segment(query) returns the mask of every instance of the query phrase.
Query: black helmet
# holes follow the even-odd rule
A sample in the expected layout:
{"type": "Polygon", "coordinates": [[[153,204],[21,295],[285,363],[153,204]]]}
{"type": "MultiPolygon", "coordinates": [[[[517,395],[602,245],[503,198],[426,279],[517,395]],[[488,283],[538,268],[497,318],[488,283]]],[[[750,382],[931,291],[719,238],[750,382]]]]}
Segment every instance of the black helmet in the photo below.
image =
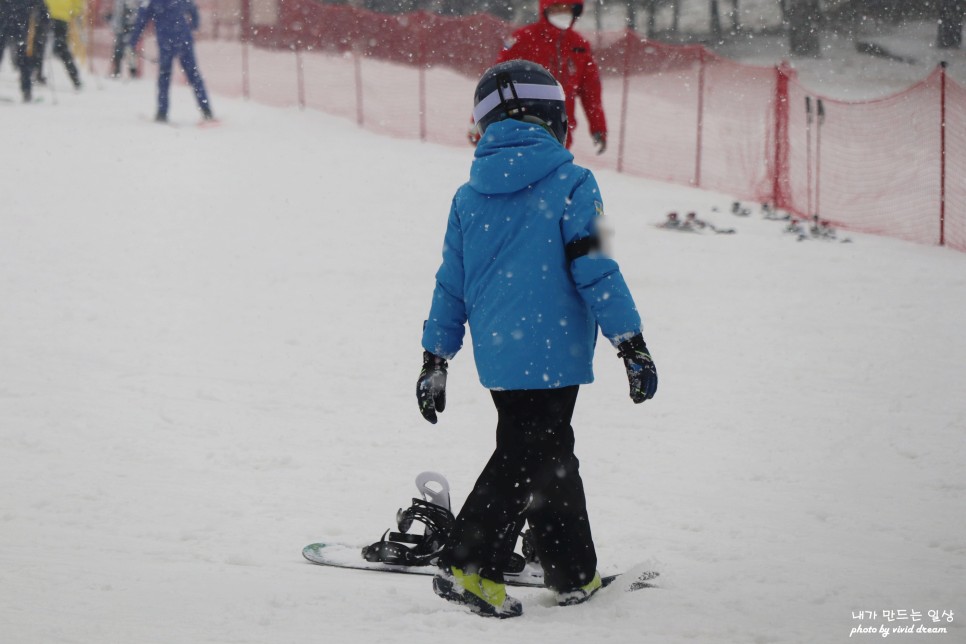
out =
{"type": "Polygon", "coordinates": [[[564,91],[551,74],[539,64],[524,60],[513,60],[496,65],[484,72],[476,88],[474,99],[474,120],[482,136],[489,124],[509,118],[538,124],[548,129],[561,144],[565,144],[568,128],[564,91]]]}

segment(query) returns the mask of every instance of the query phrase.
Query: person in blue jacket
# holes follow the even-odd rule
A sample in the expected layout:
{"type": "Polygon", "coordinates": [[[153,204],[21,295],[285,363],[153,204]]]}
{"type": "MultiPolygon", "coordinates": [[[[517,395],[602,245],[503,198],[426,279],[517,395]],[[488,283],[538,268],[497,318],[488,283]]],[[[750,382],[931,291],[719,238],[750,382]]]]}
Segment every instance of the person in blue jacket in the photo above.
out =
{"type": "Polygon", "coordinates": [[[206,121],[214,118],[206,90],[195,57],[193,36],[192,32],[198,28],[200,19],[197,7],[192,0],[149,0],[139,8],[129,39],[130,47],[135,50],[142,33],[149,22],[154,21],[159,50],[158,99],[157,122],[164,122],[168,121],[169,101],[169,93],[173,60],[177,57],[195,94],[200,109],[206,121]]]}
{"type": "Polygon", "coordinates": [[[498,414],[495,449],[460,512],[438,560],[439,570],[433,581],[435,593],[485,616],[510,617],[523,613],[519,602],[506,594],[503,571],[524,520],[528,521],[547,586],[554,590],[559,605],[584,602],[601,587],[571,422],[579,386],[593,381],[592,363],[598,327],[623,358],[635,404],[653,397],[658,377],[641,332],[641,319],[617,263],[601,250],[599,221],[604,209],[593,173],[574,164],[572,154],[566,150],[567,121],[563,89],[546,69],[530,61],[516,60],[496,65],[483,74],[476,89],[474,119],[482,134],[467,183],[458,189],[452,202],[431,308],[422,333],[423,367],[416,386],[420,413],[433,424],[444,409],[448,361],[460,351],[468,322],[479,379],[492,395],[498,414]]]}

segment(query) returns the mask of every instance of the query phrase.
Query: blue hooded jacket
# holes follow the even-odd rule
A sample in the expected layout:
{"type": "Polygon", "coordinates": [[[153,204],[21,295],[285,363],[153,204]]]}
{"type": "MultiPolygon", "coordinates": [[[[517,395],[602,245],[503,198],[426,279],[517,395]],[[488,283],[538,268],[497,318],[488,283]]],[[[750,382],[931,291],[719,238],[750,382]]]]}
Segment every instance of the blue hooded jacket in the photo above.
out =
{"type": "Polygon", "coordinates": [[[478,374],[484,387],[498,390],[547,389],[593,382],[592,362],[598,326],[614,345],[640,332],[641,320],[616,261],[599,252],[591,252],[567,262],[566,244],[597,235],[597,219],[603,209],[596,181],[590,171],[573,164],[573,156],[551,134],[538,125],[509,119],[490,125],[477,147],[468,182],[458,189],[452,203],[430,312],[421,341],[425,350],[450,360],[462,346],[465,322],[469,322],[478,374]]]}
{"type": "Polygon", "coordinates": [[[166,50],[180,50],[189,45],[193,44],[193,37],[192,32],[198,28],[200,22],[198,9],[193,0],[150,0],[139,7],[134,26],[128,40],[132,46],[137,43],[143,30],[152,19],[155,24],[155,29],[159,49],[166,50]]]}

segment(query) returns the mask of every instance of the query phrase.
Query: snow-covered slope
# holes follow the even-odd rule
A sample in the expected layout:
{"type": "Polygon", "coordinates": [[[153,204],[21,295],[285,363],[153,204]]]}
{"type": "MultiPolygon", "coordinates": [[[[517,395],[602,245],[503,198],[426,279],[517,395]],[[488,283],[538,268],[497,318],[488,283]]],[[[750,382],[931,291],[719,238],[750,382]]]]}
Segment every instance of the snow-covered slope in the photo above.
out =
{"type": "MultiPolygon", "coordinates": [[[[340,119],[216,98],[224,126],[200,131],[190,95],[180,86],[173,93],[173,128],[151,124],[153,82],[118,84],[89,78],[87,90],[34,105],[0,104],[4,149],[0,242],[0,641],[13,643],[384,642],[516,641],[591,642],[834,642],[847,640],[853,627],[884,624],[883,609],[919,610],[923,624],[949,628],[946,636],[920,636],[931,644],[962,641],[966,569],[966,401],[964,397],[966,256],[946,250],[851,234],[852,244],[794,240],[777,222],[731,216],[729,197],[599,173],[619,259],[640,306],[662,381],[656,400],[632,406],[620,362],[607,345],[599,348],[596,384],[583,388],[574,422],[603,571],[644,565],[662,570],[661,588],[632,594],[607,593],[585,606],[556,609],[545,591],[521,590],[527,615],[505,623],[481,620],[435,598],[426,579],[319,568],[301,561],[301,546],[324,538],[360,545],[376,540],[414,493],[413,477],[426,468],[446,473],[459,505],[491,450],[495,415],[466,352],[451,363],[449,407],[435,427],[422,421],[414,402],[421,322],[427,311],[451,194],[467,174],[471,150],[378,138],[340,119]],[[653,227],[673,208],[737,230],[735,235],[682,235],[653,227]],[[932,609],[955,611],[954,622],[931,623],[932,609]],[[852,619],[862,610],[877,611],[876,620],[852,619]]],[[[0,93],[17,96],[8,66],[0,75],[0,93]]]]}

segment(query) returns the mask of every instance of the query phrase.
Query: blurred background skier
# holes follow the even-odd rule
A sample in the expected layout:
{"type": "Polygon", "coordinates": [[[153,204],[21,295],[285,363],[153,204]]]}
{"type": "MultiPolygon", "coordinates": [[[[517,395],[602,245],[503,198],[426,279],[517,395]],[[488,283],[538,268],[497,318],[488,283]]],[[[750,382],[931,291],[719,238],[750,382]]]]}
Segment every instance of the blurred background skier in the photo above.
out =
{"type": "Polygon", "coordinates": [[[46,85],[47,81],[43,69],[47,39],[51,20],[47,6],[44,0],[37,0],[33,5],[29,38],[28,53],[31,59],[32,78],[37,84],[46,85]]]}
{"type": "Polygon", "coordinates": [[[115,0],[112,11],[108,17],[114,36],[114,47],[111,60],[112,70],[111,74],[112,78],[119,78],[121,74],[121,68],[126,53],[130,77],[135,79],[138,75],[138,67],[136,53],[129,43],[129,37],[134,26],[140,0],[115,0]]]}
{"type": "MultiPolygon", "coordinates": [[[[79,74],[70,45],[70,33],[71,23],[82,16],[85,6],[85,0],[46,0],[50,22],[50,26],[53,33],[53,54],[62,60],[75,89],[80,89],[82,85],[79,74]]],[[[42,51],[37,53],[42,55],[42,51]]]]}
{"type": "Polygon", "coordinates": [[[20,77],[20,86],[24,102],[30,102],[32,98],[31,69],[31,60],[28,54],[28,26],[32,10],[38,0],[0,0],[0,61],[9,43],[13,51],[12,63],[18,69],[20,77]]]}
{"type": "Polygon", "coordinates": [[[563,89],[545,69],[530,61],[514,60],[494,66],[481,77],[475,93],[474,120],[481,134],[467,184],[458,189],[451,206],[431,308],[422,333],[423,365],[416,387],[421,415],[433,424],[445,408],[448,361],[461,349],[467,322],[472,333],[473,353],[481,383],[489,390],[497,410],[496,447],[465,502],[440,555],[433,588],[438,595],[484,616],[513,617],[522,613],[521,603],[506,594],[503,572],[524,521],[529,521],[534,548],[543,568],[546,585],[555,591],[558,605],[582,603],[602,587],[571,424],[579,386],[593,381],[592,365],[598,326],[623,357],[633,402],[640,403],[655,395],[658,375],[641,333],[642,321],[617,263],[601,250],[599,222],[604,210],[593,173],[572,163],[574,156],[563,147],[569,130],[563,89]]]}
{"type": "Polygon", "coordinates": [[[592,55],[589,42],[574,30],[573,26],[583,11],[584,1],[539,0],[539,20],[518,30],[513,34],[509,46],[500,53],[498,62],[520,59],[536,62],[548,70],[564,88],[569,126],[566,147],[570,147],[574,130],[577,126],[575,99],[580,98],[598,154],[605,152],[607,141],[607,126],[601,98],[601,84],[598,67],[592,55]]]}
{"type": "Polygon", "coordinates": [[[198,28],[200,21],[198,9],[193,0],[150,0],[140,7],[129,40],[131,48],[136,50],[137,44],[144,29],[150,21],[154,21],[159,50],[157,108],[155,120],[159,122],[167,122],[168,118],[171,75],[174,58],[177,57],[193,90],[199,107],[205,120],[210,120],[214,118],[206,90],[195,58],[193,32],[198,28]]]}

